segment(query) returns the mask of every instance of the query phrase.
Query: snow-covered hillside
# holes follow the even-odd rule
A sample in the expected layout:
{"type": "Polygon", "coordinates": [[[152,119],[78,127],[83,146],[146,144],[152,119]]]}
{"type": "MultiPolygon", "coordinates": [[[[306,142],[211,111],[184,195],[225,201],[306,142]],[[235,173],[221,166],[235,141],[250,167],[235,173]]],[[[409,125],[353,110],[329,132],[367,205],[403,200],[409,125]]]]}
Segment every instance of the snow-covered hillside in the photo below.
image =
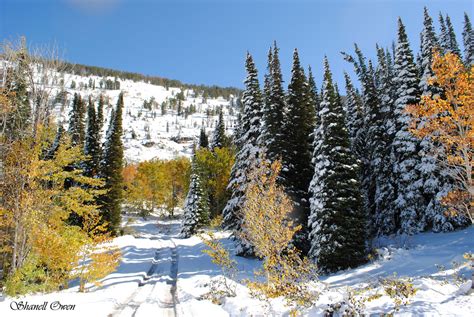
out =
{"type": "MultiPolygon", "coordinates": [[[[289,310],[280,298],[271,300],[270,305],[253,298],[242,280],[252,278],[254,270],[260,268],[261,262],[256,259],[250,259],[234,256],[239,272],[232,283],[237,283],[237,296],[225,299],[221,306],[200,297],[209,290],[210,280],[219,278],[221,271],[202,250],[207,248],[197,236],[186,239],[179,239],[180,219],[163,219],[153,216],[146,220],[131,215],[124,219],[127,235],[115,238],[114,243],[121,248],[123,257],[117,271],[102,279],[102,286],[89,285],[87,293],[78,293],[78,285],[74,281],[67,290],[46,294],[31,294],[16,299],[8,297],[0,301],[0,316],[88,316],[274,316],[288,316],[289,310]],[[41,305],[46,302],[45,310],[36,311],[20,310],[12,311],[10,306],[21,302],[30,305],[41,305]],[[58,302],[64,305],[75,305],[72,311],[59,310],[58,302]],[[52,304],[58,311],[52,310],[52,304]]],[[[328,305],[347,300],[348,287],[356,290],[378,280],[397,273],[399,277],[409,277],[418,291],[407,306],[402,306],[396,316],[472,316],[474,312],[474,294],[469,294],[469,269],[464,265],[453,265],[453,261],[462,263],[462,253],[474,251],[474,227],[450,233],[425,233],[414,236],[408,241],[395,240],[385,241],[378,247],[381,257],[361,267],[321,277],[313,286],[321,295],[312,308],[303,312],[303,316],[323,316],[328,305]],[[400,245],[410,246],[405,248],[400,245]]],[[[383,296],[366,303],[366,307],[362,309],[365,314],[377,316],[393,312],[394,302],[378,287],[377,291],[383,296]]],[[[217,231],[216,236],[223,245],[232,252],[234,248],[229,232],[217,231]]]]}
{"type": "Polygon", "coordinates": [[[117,79],[120,83],[120,89],[111,90],[102,88],[99,84],[102,80],[116,81],[114,77],[83,76],[66,74],[61,76],[62,80],[51,80],[51,94],[53,98],[65,90],[67,94],[65,107],[60,97],[53,103],[54,113],[58,121],[67,123],[74,93],[79,93],[84,98],[92,97],[96,104],[100,95],[104,95],[108,105],[104,110],[104,117],[107,123],[112,108],[116,103],[120,92],[124,92],[124,103],[123,120],[125,156],[126,162],[134,162],[148,160],[156,158],[165,159],[170,159],[177,156],[191,156],[192,143],[198,139],[201,127],[205,127],[207,135],[212,135],[218,116],[218,109],[223,108],[225,125],[228,134],[232,134],[236,121],[236,110],[232,105],[233,96],[229,101],[221,97],[216,99],[203,97],[192,90],[173,87],[168,88],[148,83],[117,79]],[[196,109],[194,113],[185,116],[185,110],[191,107],[196,109]],[[178,100],[178,96],[181,92],[185,100],[178,100]],[[180,103],[181,114],[178,116],[178,103],[180,103]],[[149,103],[149,107],[144,107],[145,102],[149,103]],[[59,85],[64,83],[64,88],[59,85]],[[73,82],[75,87],[71,88],[73,82]],[[165,108],[164,113],[161,107],[165,108]]]}

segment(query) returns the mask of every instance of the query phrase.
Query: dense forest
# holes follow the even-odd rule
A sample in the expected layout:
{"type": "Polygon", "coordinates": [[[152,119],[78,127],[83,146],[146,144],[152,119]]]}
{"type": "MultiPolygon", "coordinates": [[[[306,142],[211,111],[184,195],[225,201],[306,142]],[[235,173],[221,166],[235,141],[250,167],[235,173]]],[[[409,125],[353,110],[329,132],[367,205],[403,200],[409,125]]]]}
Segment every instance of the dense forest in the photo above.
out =
{"type": "MultiPolygon", "coordinates": [[[[469,17],[465,14],[463,38],[464,54],[460,49],[449,16],[439,15],[441,32],[435,33],[432,19],[425,8],[419,55],[415,56],[410,46],[403,22],[399,18],[396,42],[389,48],[376,46],[377,60],[368,60],[356,44],[354,54],[342,53],[342,57],[354,68],[361,89],[356,89],[350,76],[345,74],[345,99],[341,95],[339,88],[333,79],[328,58],[324,59],[321,89],[317,88],[311,67],[306,73],[301,65],[298,50],[294,50],[291,76],[288,87],[284,89],[278,49],[276,41],[268,52],[268,64],[262,89],[252,55],[247,53],[245,89],[242,94],[242,108],[239,127],[234,136],[237,152],[228,183],[229,198],[222,212],[224,228],[233,230],[240,255],[255,255],[255,239],[247,237],[252,225],[248,223],[247,213],[255,214],[255,203],[248,202],[255,183],[265,182],[252,177],[262,165],[280,162],[281,168],[267,166],[265,175],[277,174],[275,186],[283,189],[292,206],[287,217],[300,227],[294,234],[292,242],[302,254],[310,257],[318,266],[319,272],[332,272],[360,265],[368,260],[372,238],[384,235],[411,235],[426,231],[442,232],[451,231],[471,225],[473,221],[472,208],[472,121],[472,67],[474,60],[473,32],[469,17]]],[[[194,163],[189,197],[186,204],[183,230],[198,227],[203,214],[208,215],[206,199],[199,200],[207,191],[199,175],[199,164],[194,163]]],[[[264,196],[276,193],[262,191],[259,197],[260,204],[275,198],[264,196]]],[[[268,213],[261,217],[271,217],[274,206],[266,206],[268,213]]]]}

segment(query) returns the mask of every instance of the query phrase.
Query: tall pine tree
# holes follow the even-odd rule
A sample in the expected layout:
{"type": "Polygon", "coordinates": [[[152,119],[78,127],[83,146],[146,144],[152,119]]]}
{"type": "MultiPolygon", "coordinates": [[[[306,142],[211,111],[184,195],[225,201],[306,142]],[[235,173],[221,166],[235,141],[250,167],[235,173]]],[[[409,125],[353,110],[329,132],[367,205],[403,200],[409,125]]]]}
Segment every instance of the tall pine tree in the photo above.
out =
{"type": "Polygon", "coordinates": [[[392,59],[389,52],[377,47],[378,62],[376,74],[377,74],[377,89],[380,103],[379,110],[382,120],[382,138],[384,142],[384,148],[382,148],[381,159],[380,164],[376,178],[376,191],[375,196],[376,214],[373,220],[373,233],[378,234],[390,234],[396,232],[395,213],[395,208],[394,204],[395,198],[395,177],[393,172],[394,160],[392,154],[393,141],[395,132],[394,114],[393,116],[395,93],[393,79],[394,75],[393,70],[392,59]]]}
{"type": "Polygon", "coordinates": [[[462,36],[463,34],[464,54],[464,62],[466,66],[470,66],[474,65],[474,31],[471,24],[469,17],[467,13],[464,13],[464,26],[462,36]]]}
{"type": "MultiPolygon", "coordinates": [[[[423,179],[422,193],[424,197],[424,201],[422,204],[427,207],[423,214],[423,222],[435,231],[439,231],[446,227],[446,210],[440,202],[440,195],[446,194],[448,185],[446,177],[443,177],[440,168],[437,163],[437,159],[433,154],[435,146],[429,137],[421,139],[420,146],[420,159],[417,167],[423,179]]],[[[424,12],[424,26],[421,38],[421,51],[422,59],[419,88],[422,95],[431,96],[438,96],[442,95],[442,91],[436,86],[429,84],[429,79],[435,75],[431,67],[433,58],[434,50],[440,49],[439,47],[431,18],[428,13],[426,6],[424,12]]],[[[419,126],[423,126],[423,121],[419,126]]]]}
{"type": "Polygon", "coordinates": [[[461,54],[459,46],[457,41],[455,32],[449,16],[447,14],[445,19],[449,42],[449,51],[454,54],[458,55],[461,59],[461,54]]]}
{"type": "Polygon", "coordinates": [[[444,18],[441,12],[440,11],[439,16],[440,31],[439,38],[439,44],[442,52],[445,53],[449,51],[450,51],[450,43],[449,32],[444,18]]]}
{"type": "MultiPolygon", "coordinates": [[[[364,201],[364,207],[369,213],[374,220],[375,215],[380,212],[376,203],[377,184],[377,180],[381,172],[381,163],[387,144],[383,137],[383,118],[380,112],[380,104],[376,87],[376,76],[371,61],[367,64],[366,59],[359,47],[355,45],[356,58],[346,54],[344,54],[346,60],[352,63],[362,85],[362,96],[364,113],[363,124],[363,135],[365,139],[359,151],[361,154],[360,158],[362,165],[361,183],[364,201]]],[[[374,230],[373,222],[371,226],[374,230]]]]}
{"type": "Polygon", "coordinates": [[[223,110],[221,108],[219,111],[219,115],[217,124],[215,129],[213,133],[213,136],[211,141],[210,148],[212,151],[216,148],[221,148],[229,146],[229,140],[225,132],[225,126],[223,114],[223,110]]]}
{"type": "Polygon", "coordinates": [[[208,137],[205,130],[204,126],[202,126],[200,132],[199,143],[199,147],[202,148],[208,148],[209,144],[208,137]]]}
{"type": "Polygon", "coordinates": [[[283,167],[281,175],[288,194],[293,201],[295,206],[295,214],[297,222],[306,225],[309,213],[308,194],[307,190],[312,177],[313,171],[311,160],[313,132],[315,121],[315,106],[311,97],[308,82],[303,69],[300,64],[298,52],[295,48],[293,58],[292,77],[288,87],[287,108],[283,130],[283,143],[284,147],[283,156],[283,167]]]}
{"type": "Polygon", "coordinates": [[[80,94],[76,93],[75,92],[73,101],[72,108],[69,115],[69,126],[68,131],[71,136],[72,145],[83,147],[84,146],[85,130],[85,125],[84,121],[85,117],[85,109],[84,102],[80,94]]]}
{"type": "Polygon", "coordinates": [[[362,158],[365,139],[363,131],[364,130],[363,117],[364,117],[363,108],[361,97],[354,87],[350,78],[348,74],[344,71],[346,90],[346,98],[345,102],[346,106],[346,123],[351,144],[351,148],[356,157],[360,159],[362,158]]]}
{"type": "Polygon", "coordinates": [[[315,80],[312,71],[312,69],[309,65],[308,70],[308,82],[309,94],[313,104],[315,105],[315,120],[317,120],[317,113],[319,112],[319,108],[320,100],[315,80]]]}
{"type": "Polygon", "coordinates": [[[4,127],[5,135],[8,139],[13,140],[21,139],[27,132],[32,120],[32,111],[29,97],[27,80],[30,66],[27,61],[28,54],[26,46],[26,41],[23,37],[19,51],[12,53],[16,55],[13,60],[16,62],[16,66],[6,69],[6,77],[5,86],[7,91],[11,92],[12,96],[10,99],[12,103],[12,108],[16,111],[6,111],[7,116],[0,118],[0,127],[4,127]]]}
{"type": "Polygon", "coordinates": [[[108,224],[109,231],[116,234],[120,226],[121,212],[121,205],[123,193],[123,175],[122,177],[123,161],[122,126],[122,113],[124,104],[123,93],[120,93],[115,111],[113,110],[104,146],[103,158],[101,162],[101,169],[100,176],[104,178],[105,184],[104,188],[108,192],[100,197],[101,206],[102,217],[108,224]]]}
{"type": "Polygon", "coordinates": [[[335,90],[327,59],[325,59],[324,66],[325,72],[324,76],[320,118],[315,130],[315,146],[313,156],[315,165],[313,177],[309,188],[311,212],[308,225],[310,230],[309,236],[311,245],[310,255],[316,262],[319,268],[324,272],[335,271],[359,265],[365,261],[366,251],[366,230],[365,217],[362,207],[361,194],[359,190],[360,185],[358,180],[359,168],[357,161],[351,152],[348,132],[345,126],[343,109],[335,90]]]}
{"type": "Polygon", "coordinates": [[[266,148],[267,158],[271,161],[282,158],[284,149],[283,140],[283,126],[284,122],[286,105],[285,98],[285,94],[283,88],[283,82],[279,57],[279,50],[275,41],[272,49],[271,47],[268,56],[268,73],[265,78],[265,84],[264,91],[265,101],[263,107],[263,130],[262,134],[263,142],[266,148]]]}
{"type": "Polygon", "coordinates": [[[99,96],[99,100],[97,110],[97,122],[98,130],[101,131],[104,124],[104,118],[103,113],[105,104],[105,100],[103,95],[102,94],[99,96]]]}
{"type": "Polygon", "coordinates": [[[414,59],[402,20],[398,19],[398,40],[397,42],[394,69],[395,73],[394,83],[396,87],[396,94],[397,98],[394,103],[395,125],[395,136],[393,144],[394,168],[396,187],[395,214],[397,226],[404,233],[412,234],[424,229],[424,224],[421,220],[424,209],[422,193],[423,179],[417,168],[417,164],[420,158],[418,153],[420,149],[418,139],[410,133],[409,128],[411,120],[409,114],[405,111],[406,105],[415,104],[419,102],[419,80],[414,59]]]}
{"type": "Polygon", "coordinates": [[[99,170],[100,166],[101,154],[100,138],[99,127],[99,121],[96,114],[95,110],[95,106],[93,102],[90,96],[87,111],[87,122],[84,149],[84,154],[88,156],[88,158],[85,162],[85,174],[90,177],[98,175],[99,170]]]}
{"type": "MultiPolygon", "coordinates": [[[[227,203],[223,211],[224,223],[225,228],[234,230],[238,238],[242,223],[241,210],[245,200],[245,191],[247,186],[248,176],[252,167],[261,157],[261,148],[258,139],[261,132],[262,111],[263,99],[259,84],[257,70],[251,55],[247,52],[246,65],[247,77],[245,81],[245,88],[242,95],[242,103],[243,107],[239,137],[237,142],[240,146],[236,159],[231,172],[228,188],[231,193],[231,197],[227,203]]],[[[248,245],[243,239],[239,239],[239,247],[237,252],[243,255],[248,255],[253,253],[252,246],[248,245]]]]}

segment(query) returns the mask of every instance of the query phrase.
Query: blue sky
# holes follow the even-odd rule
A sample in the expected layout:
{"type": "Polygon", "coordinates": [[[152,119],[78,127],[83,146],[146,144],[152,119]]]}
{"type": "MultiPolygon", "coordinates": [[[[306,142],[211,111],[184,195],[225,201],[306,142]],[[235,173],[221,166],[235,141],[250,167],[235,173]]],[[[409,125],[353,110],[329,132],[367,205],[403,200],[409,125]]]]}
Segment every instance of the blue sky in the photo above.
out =
{"type": "Polygon", "coordinates": [[[37,45],[55,43],[63,50],[65,59],[73,62],[130,71],[176,79],[189,83],[199,83],[241,87],[245,75],[244,60],[247,49],[253,54],[261,74],[265,71],[267,51],[273,40],[277,41],[280,49],[284,78],[288,83],[293,49],[298,47],[303,65],[311,65],[319,85],[322,77],[322,59],[327,54],[337,82],[342,82],[342,70],[351,70],[351,66],[341,59],[340,51],[351,51],[356,41],[368,56],[374,56],[375,42],[387,47],[396,36],[396,19],[401,16],[406,26],[413,50],[419,50],[419,33],[422,29],[423,7],[427,6],[438,28],[437,18],[439,11],[449,14],[456,30],[458,42],[462,43],[462,25],[464,12],[468,12],[472,22],[473,0],[467,0],[257,0],[23,0],[0,0],[0,40],[12,39],[25,34],[30,44],[37,45]]]}

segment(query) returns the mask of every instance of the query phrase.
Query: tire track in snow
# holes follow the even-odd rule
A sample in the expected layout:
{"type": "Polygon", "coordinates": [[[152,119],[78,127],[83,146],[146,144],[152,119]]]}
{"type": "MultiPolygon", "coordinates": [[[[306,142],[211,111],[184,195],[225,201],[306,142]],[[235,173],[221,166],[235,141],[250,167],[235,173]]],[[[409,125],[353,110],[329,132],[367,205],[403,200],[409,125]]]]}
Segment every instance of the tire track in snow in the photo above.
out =
{"type": "MultiPolygon", "coordinates": [[[[145,292],[147,287],[143,289],[143,286],[147,285],[147,281],[156,273],[158,266],[160,255],[159,249],[156,249],[152,263],[144,278],[139,283],[138,281],[138,286],[132,293],[123,303],[119,304],[109,316],[135,316],[138,309],[143,302],[137,300],[143,292],[145,292]],[[133,312],[129,312],[131,308],[133,312]]],[[[148,295],[144,298],[149,298],[153,293],[156,286],[156,281],[151,288],[148,295]]]]}
{"type": "MultiPolygon", "coordinates": [[[[166,248],[168,252],[163,252],[156,249],[152,263],[143,280],[138,283],[138,287],[134,291],[124,302],[118,305],[114,312],[109,315],[114,317],[123,316],[149,316],[153,311],[153,315],[177,317],[177,283],[179,256],[176,244],[170,236],[162,239],[150,238],[153,240],[169,241],[170,245],[166,248]],[[169,272],[162,274],[158,280],[149,282],[149,280],[158,277],[155,275],[164,269],[159,270],[160,265],[160,261],[167,258],[170,259],[169,272]],[[167,281],[161,281],[163,277],[167,281]]],[[[169,230],[163,234],[172,234],[169,230]]]]}
{"type": "Polygon", "coordinates": [[[177,289],[177,280],[178,270],[179,256],[176,244],[172,239],[169,240],[172,242],[173,246],[171,250],[171,264],[170,269],[171,285],[170,292],[172,299],[173,304],[174,316],[177,316],[177,308],[176,306],[178,302],[176,293],[177,289]]]}

